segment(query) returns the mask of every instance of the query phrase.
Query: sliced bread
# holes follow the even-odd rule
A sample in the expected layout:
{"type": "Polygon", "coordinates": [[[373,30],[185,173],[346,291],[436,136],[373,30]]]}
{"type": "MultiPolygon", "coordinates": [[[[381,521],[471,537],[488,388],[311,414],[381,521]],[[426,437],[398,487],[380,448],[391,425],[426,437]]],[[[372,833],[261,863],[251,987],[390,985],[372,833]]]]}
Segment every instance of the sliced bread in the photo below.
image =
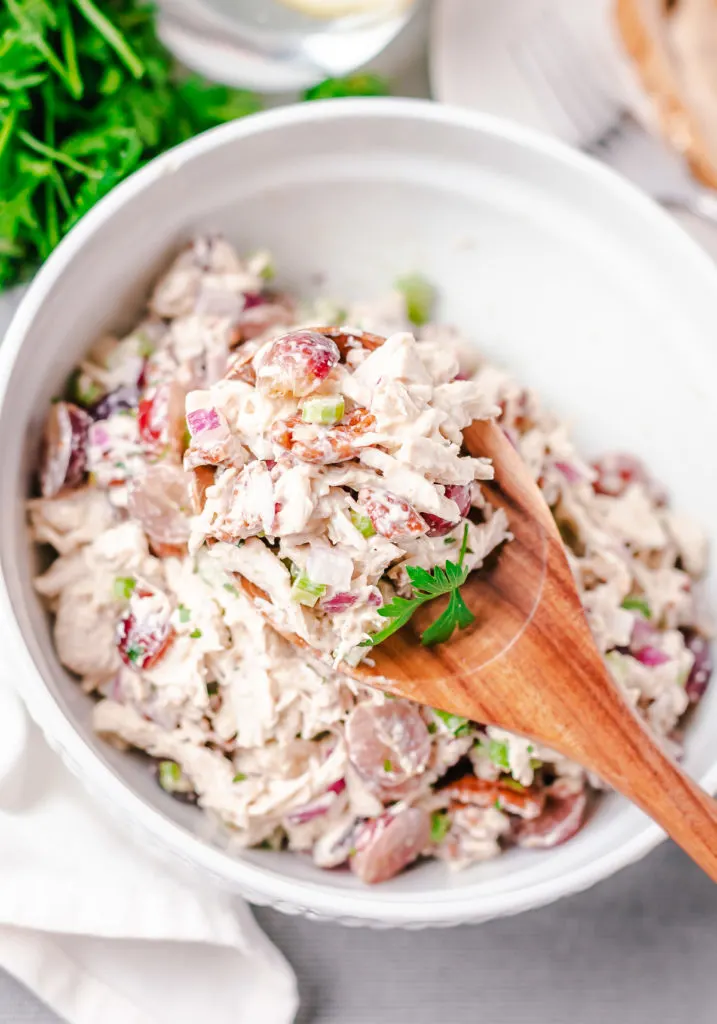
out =
{"type": "Polygon", "coordinates": [[[626,48],[633,60],[644,87],[654,107],[663,132],[672,145],[684,154],[695,176],[708,185],[717,188],[717,0],[616,0],[617,23],[626,48]]]}

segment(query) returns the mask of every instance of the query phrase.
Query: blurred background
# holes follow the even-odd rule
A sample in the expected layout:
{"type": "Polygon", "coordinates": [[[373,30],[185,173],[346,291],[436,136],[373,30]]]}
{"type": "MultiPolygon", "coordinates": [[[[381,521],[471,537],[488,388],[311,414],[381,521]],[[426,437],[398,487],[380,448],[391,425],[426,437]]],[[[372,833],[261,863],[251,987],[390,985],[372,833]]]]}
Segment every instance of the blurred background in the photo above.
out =
{"type": "Polygon", "coordinates": [[[90,206],[150,158],[204,129],[276,104],[353,95],[413,95],[509,117],[587,150],[627,175],[674,212],[713,251],[717,204],[712,189],[717,186],[717,19],[714,0],[393,0],[159,0],[151,7],[142,0],[7,0],[0,9],[0,290],[22,283],[90,206]]]}

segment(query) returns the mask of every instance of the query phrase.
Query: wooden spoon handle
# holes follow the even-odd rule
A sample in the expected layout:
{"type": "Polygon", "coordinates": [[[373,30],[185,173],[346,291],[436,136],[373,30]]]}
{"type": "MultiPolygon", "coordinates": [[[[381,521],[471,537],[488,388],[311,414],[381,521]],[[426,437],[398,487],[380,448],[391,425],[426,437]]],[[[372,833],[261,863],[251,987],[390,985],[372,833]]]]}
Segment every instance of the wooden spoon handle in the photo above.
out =
{"type": "Polygon", "coordinates": [[[636,728],[636,718],[625,706],[614,709],[619,716],[612,721],[617,739],[613,747],[599,750],[585,750],[581,759],[603,779],[640,807],[664,829],[713,880],[717,882],[717,801],[707,794],[655,741],[641,722],[636,728]]]}

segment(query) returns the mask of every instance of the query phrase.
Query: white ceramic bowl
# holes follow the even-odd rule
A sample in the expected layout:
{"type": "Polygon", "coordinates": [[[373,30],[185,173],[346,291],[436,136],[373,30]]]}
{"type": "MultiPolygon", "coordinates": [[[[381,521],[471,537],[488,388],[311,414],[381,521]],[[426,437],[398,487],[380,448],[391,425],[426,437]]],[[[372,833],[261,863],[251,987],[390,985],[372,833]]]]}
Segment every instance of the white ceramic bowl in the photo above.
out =
{"type": "MultiPolygon", "coordinates": [[[[622,799],[605,800],[583,832],[551,853],[516,851],[456,875],[431,862],[373,889],[344,872],[323,873],[299,856],[256,851],[232,857],[211,837],[201,813],[162,794],[142,764],[105,746],[89,729],[89,701],[57,663],[45,615],[32,589],[33,561],[23,521],[23,503],[46,405],[80,355],[103,329],[130,326],[150,283],[175,248],[197,230],[222,230],[244,250],[266,245],[275,252],[282,282],[297,291],[359,297],[379,295],[403,272],[419,268],[441,287],[441,316],[459,325],[488,353],[538,389],[570,421],[587,453],[618,447],[639,453],[668,484],[678,502],[715,530],[717,503],[713,445],[717,432],[717,272],[707,258],[652,203],[602,167],[558,144],[505,123],[426,103],[371,100],[311,104],[278,110],[217,129],[173,151],[135,175],[89,213],[48,261],[28,291],[0,353],[2,455],[0,557],[4,579],[0,631],[4,659],[49,740],[105,806],[139,837],[231,890],[283,910],[382,926],[447,925],[516,913],[586,887],[645,854],[662,837],[658,828],[622,799]]],[[[717,785],[717,694],[716,687],[706,697],[690,730],[686,765],[709,789],[717,785]]]]}

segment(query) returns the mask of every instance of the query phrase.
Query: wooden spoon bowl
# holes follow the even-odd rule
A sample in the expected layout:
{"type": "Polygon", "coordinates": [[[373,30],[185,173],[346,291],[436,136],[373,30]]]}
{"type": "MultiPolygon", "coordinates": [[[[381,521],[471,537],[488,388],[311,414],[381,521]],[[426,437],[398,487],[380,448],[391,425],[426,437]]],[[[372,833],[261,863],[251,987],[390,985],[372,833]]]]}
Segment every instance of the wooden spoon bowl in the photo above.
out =
{"type": "MultiPolygon", "coordinates": [[[[472,573],[460,591],[476,619],[469,628],[456,632],[448,642],[431,647],[422,646],[419,635],[437,611],[436,604],[418,611],[407,625],[369,653],[371,657],[355,668],[341,667],[358,679],[417,702],[536,739],[591,770],[646,811],[717,882],[717,803],[695,784],[658,743],[625,700],[594,643],[557,526],[539,488],[499,424],[481,420],[464,431],[464,448],[472,455],[491,458],[496,479],[481,484],[492,507],[505,509],[513,539],[502,547],[492,570],[472,573]]],[[[313,328],[335,340],[344,354],[353,343],[373,350],[384,340],[376,336],[347,331],[342,328],[313,328]]],[[[269,600],[262,590],[242,578],[240,584],[251,598],[269,600]]],[[[306,642],[291,633],[290,641],[306,649],[306,642]]]]}

